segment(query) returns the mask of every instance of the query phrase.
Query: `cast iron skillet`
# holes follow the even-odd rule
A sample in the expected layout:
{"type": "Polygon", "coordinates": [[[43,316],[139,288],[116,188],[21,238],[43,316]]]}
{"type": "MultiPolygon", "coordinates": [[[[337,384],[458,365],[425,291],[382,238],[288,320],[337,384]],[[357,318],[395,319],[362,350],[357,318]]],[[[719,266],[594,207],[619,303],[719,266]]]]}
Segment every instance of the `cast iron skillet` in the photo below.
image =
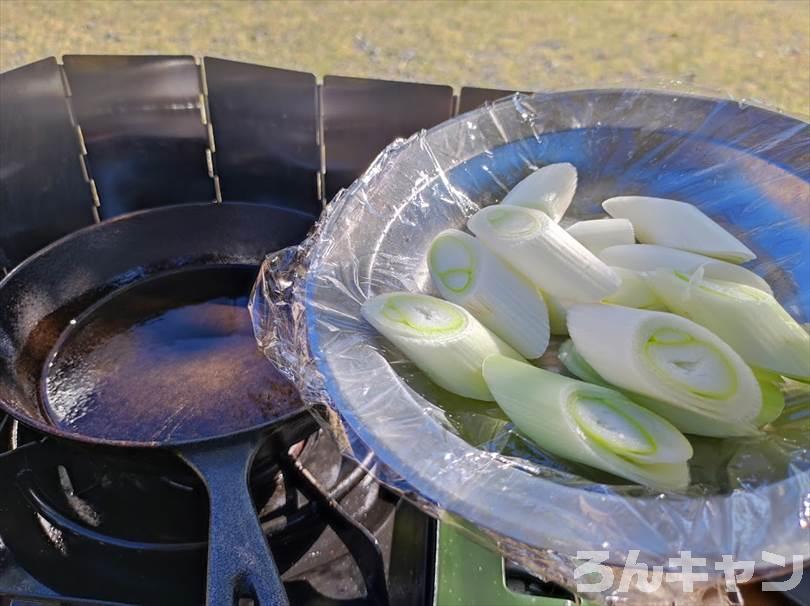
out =
{"type": "Polygon", "coordinates": [[[309,417],[294,392],[268,364],[254,365],[252,346],[247,310],[234,307],[239,289],[252,282],[252,271],[267,253],[301,241],[315,219],[311,215],[265,205],[236,203],[176,205],[129,214],[77,231],[45,248],[19,265],[0,284],[0,407],[25,424],[58,438],[111,446],[170,449],[191,465],[206,485],[211,502],[207,598],[208,604],[231,604],[239,596],[252,597],[262,604],[287,605],[287,597],[255,512],[246,481],[256,449],[268,439],[281,450],[301,438],[309,417]],[[127,330],[115,324],[133,313],[151,330],[148,339],[126,342],[127,330]],[[174,357],[161,354],[156,342],[175,343],[173,330],[184,338],[198,330],[203,337],[182,341],[189,352],[174,357]],[[161,306],[171,308],[179,301],[193,311],[173,324],[161,316],[161,306]],[[104,359],[94,347],[123,338],[127,344],[104,359]],[[218,343],[226,343],[225,349],[209,356],[218,343]],[[170,413],[161,423],[160,412],[163,404],[170,413]],[[78,351],[80,364],[71,364],[70,356],[78,351]]]}

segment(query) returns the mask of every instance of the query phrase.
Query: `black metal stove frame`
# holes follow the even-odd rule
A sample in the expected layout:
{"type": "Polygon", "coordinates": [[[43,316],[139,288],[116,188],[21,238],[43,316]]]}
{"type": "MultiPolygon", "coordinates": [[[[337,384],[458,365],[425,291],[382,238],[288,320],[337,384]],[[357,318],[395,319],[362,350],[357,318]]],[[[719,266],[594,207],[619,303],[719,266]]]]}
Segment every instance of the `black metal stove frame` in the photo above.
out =
{"type": "MultiPolygon", "coordinates": [[[[12,449],[0,455],[0,538],[8,544],[0,547],[0,604],[5,594],[21,605],[32,599],[51,604],[94,603],[90,597],[105,604],[202,604],[206,561],[205,487],[172,459],[134,457],[122,449],[86,448],[56,441],[4,420],[0,444],[12,449]],[[98,506],[99,484],[110,483],[108,491],[138,501],[133,510],[103,503],[99,514],[85,497],[98,506]],[[111,531],[109,521],[99,522],[109,516],[154,530],[155,521],[165,529],[148,536],[123,535],[120,524],[111,531]],[[167,524],[182,522],[183,514],[192,519],[173,539],[164,536],[167,524]],[[159,484],[175,485],[189,497],[176,499],[159,484]],[[142,491],[118,484],[147,484],[142,491]],[[158,508],[166,506],[164,521],[158,508]]],[[[302,446],[277,460],[259,456],[252,472],[253,495],[280,569],[287,572],[284,585],[293,604],[333,606],[369,606],[425,603],[430,586],[433,524],[427,517],[370,481],[364,469],[341,460],[335,445],[318,430],[302,446]],[[347,587],[349,597],[328,598],[320,591],[335,581],[347,587]],[[331,448],[322,448],[325,439],[331,448]]]]}

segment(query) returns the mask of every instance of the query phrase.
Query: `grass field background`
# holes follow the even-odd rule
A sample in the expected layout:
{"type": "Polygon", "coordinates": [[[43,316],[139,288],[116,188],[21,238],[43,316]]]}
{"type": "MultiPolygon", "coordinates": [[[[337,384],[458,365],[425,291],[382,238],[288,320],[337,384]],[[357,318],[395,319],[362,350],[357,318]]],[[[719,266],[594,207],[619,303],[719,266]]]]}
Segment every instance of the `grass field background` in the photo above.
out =
{"type": "Polygon", "coordinates": [[[681,80],[739,98],[753,98],[802,115],[810,115],[810,0],[769,1],[740,0],[672,2],[662,0],[526,2],[514,0],[465,2],[331,1],[280,2],[226,1],[90,0],[0,0],[0,70],[6,70],[46,56],[73,53],[178,53],[217,56],[313,72],[431,82],[532,90],[566,88],[598,84],[681,80]]]}

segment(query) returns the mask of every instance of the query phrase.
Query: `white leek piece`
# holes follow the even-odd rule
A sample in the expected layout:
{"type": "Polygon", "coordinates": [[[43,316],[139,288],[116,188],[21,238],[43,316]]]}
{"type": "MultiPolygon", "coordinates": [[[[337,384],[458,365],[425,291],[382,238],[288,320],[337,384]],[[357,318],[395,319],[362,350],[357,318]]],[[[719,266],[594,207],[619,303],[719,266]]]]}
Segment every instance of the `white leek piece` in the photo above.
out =
{"type": "Polygon", "coordinates": [[[568,227],[566,231],[593,253],[598,256],[601,251],[608,247],[620,245],[629,245],[635,243],[635,237],[632,223],[626,219],[595,219],[577,222],[568,227]]]}
{"type": "MultiPolygon", "coordinates": [[[[676,407],[659,400],[628,391],[623,392],[628,398],[663,417],[684,433],[712,437],[734,437],[754,435],[758,433],[757,428],[774,420],[780,416],[785,405],[783,395],[778,386],[778,378],[772,375],[760,377],[759,371],[754,371],[763,395],[762,408],[753,423],[738,423],[717,418],[698,411],[676,407]]],[[[558,357],[568,371],[576,377],[586,382],[611,388],[616,388],[603,379],[576,350],[572,340],[568,339],[560,346],[558,357]]]]}
{"type": "Polygon", "coordinates": [[[577,187],[577,170],[571,163],[557,163],[545,166],[535,171],[521,181],[511,189],[501,202],[502,204],[513,205],[530,208],[544,212],[556,222],[561,219],[572,202],[577,187]]]}
{"type": "Polygon", "coordinates": [[[555,297],[580,301],[598,301],[617,290],[621,280],[610,268],[591,253],[545,214],[536,210],[514,206],[490,206],[479,211],[469,219],[468,227],[489,249],[529,279],[541,290],[555,297]]]}
{"type": "Polygon", "coordinates": [[[433,281],[443,298],[465,308],[486,327],[513,347],[522,355],[529,359],[539,358],[547,348],[549,340],[549,319],[544,299],[536,287],[516,273],[475,238],[463,232],[451,229],[441,233],[433,240],[428,255],[428,264],[433,281]]]}
{"type": "Polygon", "coordinates": [[[748,262],[757,256],[735,237],[693,205],[669,199],[639,196],[624,196],[612,198],[603,202],[603,208],[611,217],[628,219],[632,222],[636,237],[640,242],[661,245],[685,250],[738,263],[748,262]]]}
{"type": "Polygon", "coordinates": [[[546,292],[542,292],[548,311],[550,331],[552,335],[568,335],[567,322],[567,313],[568,309],[577,303],[566,299],[559,299],[546,292]]]}
{"type": "Polygon", "coordinates": [[[569,309],[568,329],[577,351],[602,378],[618,388],[659,400],[676,408],[691,411],[736,425],[754,425],[762,406],[761,390],[752,371],[732,348],[709,330],[687,319],[669,313],[634,309],[622,306],[583,304],[569,309]]]}
{"type": "MultiPolygon", "coordinates": [[[[767,422],[761,421],[759,415],[753,422],[749,421],[739,422],[732,419],[719,418],[708,415],[696,410],[675,407],[663,401],[638,394],[626,392],[627,396],[640,405],[666,419],[685,434],[720,438],[753,436],[761,433],[758,428],[767,422]]],[[[764,402],[761,411],[765,410],[764,402]]]]}
{"type": "Polygon", "coordinates": [[[611,387],[588,363],[577,351],[572,340],[568,339],[560,345],[558,352],[558,358],[569,372],[579,379],[588,383],[605,387],[611,387]]]}
{"type": "Polygon", "coordinates": [[[663,246],[647,244],[616,245],[603,249],[597,256],[611,267],[620,267],[646,273],[661,268],[670,268],[690,275],[699,268],[703,268],[705,276],[712,279],[723,280],[745,284],[772,294],[772,290],[765,280],[753,272],[744,267],[702,255],[663,246]]]}
{"type": "Polygon", "coordinates": [[[462,307],[431,296],[404,292],[395,292],[376,296],[366,301],[362,307],[362,313],[368,322],[399,349],[432,380],[442,388],[459,395],[479,400],[492,401],[492,396],[483,379],[481,370],[484,359],[488,356],[497,353],[517,359],[522,359],[516,351],[489,331],[462,307]]]}
{"type": "Polygon", "coordinates": [[[671,270],[660,269],[647,275],[648,282],[670,309],[706,327],[730,345],[750,365],[798,379],[810,379],[810,336],[782,307],[774,297],[760,290],[736,283],[702,278],[699,271],[691,276],[671,270]]]}
{"type": "Polygon", "coordinates": [[[644,278],[639,272],[619,267],[612,267],[613,271],[617,273],[621,280],[621,284],[618,290],[603,300],[606,303],[642,309],[664,309],[663,303],[652,289],[646,282],[644,278]]]}
{"type": "Polygon", "coordinates": [[[783,381],[781,376],[759,369],[754,369],[754,373],[759,383],[763,396],[763,406],[755,422],[757,426],[762,426],[778,419],[784,410],[785,406],[785,399],[782,391],[783,381]]]}
{"type": "Polygon", "coordinates": [[[543,448],[559,456],[591,466],[644,485],[663,490],[684,490],[689,484],[689,475],[686,462],[693,454],[691,446],[684,436],[667,421],[635,404],[616,391],[575,380],[503,356],[495,355],[485,359],[483,370],[484,377],[498,404],[514,423],[519,431],[543,448]]]}

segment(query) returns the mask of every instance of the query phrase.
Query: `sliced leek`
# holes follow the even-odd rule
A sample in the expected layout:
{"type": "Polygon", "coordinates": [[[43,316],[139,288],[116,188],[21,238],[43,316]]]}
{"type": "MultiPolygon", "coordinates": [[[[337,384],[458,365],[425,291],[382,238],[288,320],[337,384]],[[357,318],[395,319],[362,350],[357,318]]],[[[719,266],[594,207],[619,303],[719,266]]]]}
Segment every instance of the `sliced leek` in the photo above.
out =
{"type": "Polygon", "coordinates": [[[669,199],[638,196],[624,196],[607,199],[602,206],[609,215],[615,218],[625,218],[632,222],[636,237],[640,242],[662,245],[698,253],[737,263],[753,260],[757,256],[735,237],[693,205],[669,199]]]}
{"type": "Polygon", "coordinates": [[[626,219],[600,219],[581,221],[573,224],[565,230],[590,251],[598,256],[601,251],[608,247],[620,245],[629,245],[635,243],[635,237],[632,223],[626,219]]]}
{"type": "Polygon", "coordinates": [[[468,227],[489,249],[529,279],[544,292],[558,298],[580,301],[598,301],[617,290],[621,281],[611,269],[591,253],[545,214],[539,211],[515,206],[490,206],[479,211],[469,219],[468,227]]]}
{"type": "Polygon", "coordinates": [[[501,203],[507,205],[513,205],[531,208],[544,212],[556,222],[560,220],[570,205],[575,194],[577,183],[577,170],[571,163],[558,163],[545,166],[535,171],[518,183],[505,197],[501,203]]]}
{"type": "Polygon", "coordinates": [[[620,267],[641,272],[647,272],[662,268],[670,268],[690,275],[699,268],[703,268],[705,276],[712,279],[723,280],[745,284],[772,294],[771,288],[764,279],[744,267],[702,255],[663,246],[647,244],[615,245],[602,250],[597,256],[611,267],[620,267]]]}
{"type": "Polygon", "coordinates": [[[577,351],[572,340],[568,339],[560,345],[558,352],[558,357],[560,361],[570,373],[579,379],[588,383],[605,387],[611,387],[611,385],[604,380],[577,351]]]}
{"type": "MultiPolygon", "coordinates": [[[[758,433],[756,428],[771,422],[780,416],[784,407],[784,397],[778,386],[779,378],[773,375],[760,375],[759,371],[753,371],[763,393],[762,408],[753,423],[736,423],[697,411],[675,407],[659,400],[628,391],[624,392],[628,398],[663,417],[684,433],[712,437],[729,437],[754,435],[758,433]]],[[[576,377],[589,383],[614,388],[601,377],[576,350],[573,341],[569,339],[560,346],[558,357],[568,371],[576,377]]]]}
{"type": "Polygon", "coordinates": [[[434,284],[443,298],[464,307],[486,327],[517,350],[520,354],[529,359],[539,358],[546,350],[549,340],[549,323],[546,305],[542,296],[534,285],[516,273],[475,238],[465,233],[451,229],[441,233],[433,240],[428,255],[428,265],[434,284]]]}
{"type": "Polygon", "coordinates": [[[612,267],[613,271],[621,278],[621,284],[618,290],[603,300],[606,303],[642,309],[664,309],[663,303],[652,289],[647,283],[644,278],[639,272],[619,267],[612,267]]]}
{"type": "Polygon", "coordinates": [[[482,376],[482,365],[485,358],[496,353],[521,360],[521,356],[507,344],[489,331],[461,306],[430,296],[397,291],[376,296],[363,303],[362,313],[368,322],[399,349],[432,380],[441,387],[458,395],[479,400],[492,401],[492,396],[482,376]]]}
{"type": "Polygon", "coordinates": [[[759,383],[763,396],[763,403],[762,408],[755,422],[757,426],[762,426],[772,422],[779,418],[784,410],[785,406],[785,399],[782,390],[783,381],[780,375],[759,369],[754,369],[754,373],[759,383]]]}
{"type": "Polygon", "coordinates": [[[761,433],[758,428],[766,422],[760,422],[759,416],[752,422],[739,422],[723,418],[719,418],[705,414],[699,411],[676,407],[657,399],[633,393],[625,392],[633,401],[664,418],[685,434],[720,438],[753,436],[761,433]]]}
{"type": "Polygon", "coordinates": [[[552,335],[568,335],[567,322],[567,310],[576,303],[570,300],[557,298],[544,291],[543,295],[548,311],[550,331],[552,335]]]}
{"type": "Polygon", "coordinates": [[[658,490],[683,490],[689,485],[689,474],[686,461],[693,455],[691,446],[684,436],[667,421],[635,404],[616,391],[575,380],[499,355],[493,355],[485,360],[483,368],[484,377],[497,402],[520,432],[543,448],[559,456],[591,466],[658,490]]]}
{"type": "Polygon", "coordinates": [[[647,276],[648,282],[670,309],[706,327],[728,343],[748,364],[787,376],[805,380],[810,378],[810,336],[782,307],[774,297],[760,290],[736,283],[701,278],[700,270],[691,276],[671,270],[659,269],[647,276]]]}
{"type": "Polygon", "coordinates": [[[754,374],[736,352],[717,336],[702,326],[674,314],[609,305],[576,305],[568,311],[568,329],[577,351],[600,376],[615,387],[658,400],[678,409],[690,411],[735,425],[754,427],[762,406],[762,393],[754,374]]]}

